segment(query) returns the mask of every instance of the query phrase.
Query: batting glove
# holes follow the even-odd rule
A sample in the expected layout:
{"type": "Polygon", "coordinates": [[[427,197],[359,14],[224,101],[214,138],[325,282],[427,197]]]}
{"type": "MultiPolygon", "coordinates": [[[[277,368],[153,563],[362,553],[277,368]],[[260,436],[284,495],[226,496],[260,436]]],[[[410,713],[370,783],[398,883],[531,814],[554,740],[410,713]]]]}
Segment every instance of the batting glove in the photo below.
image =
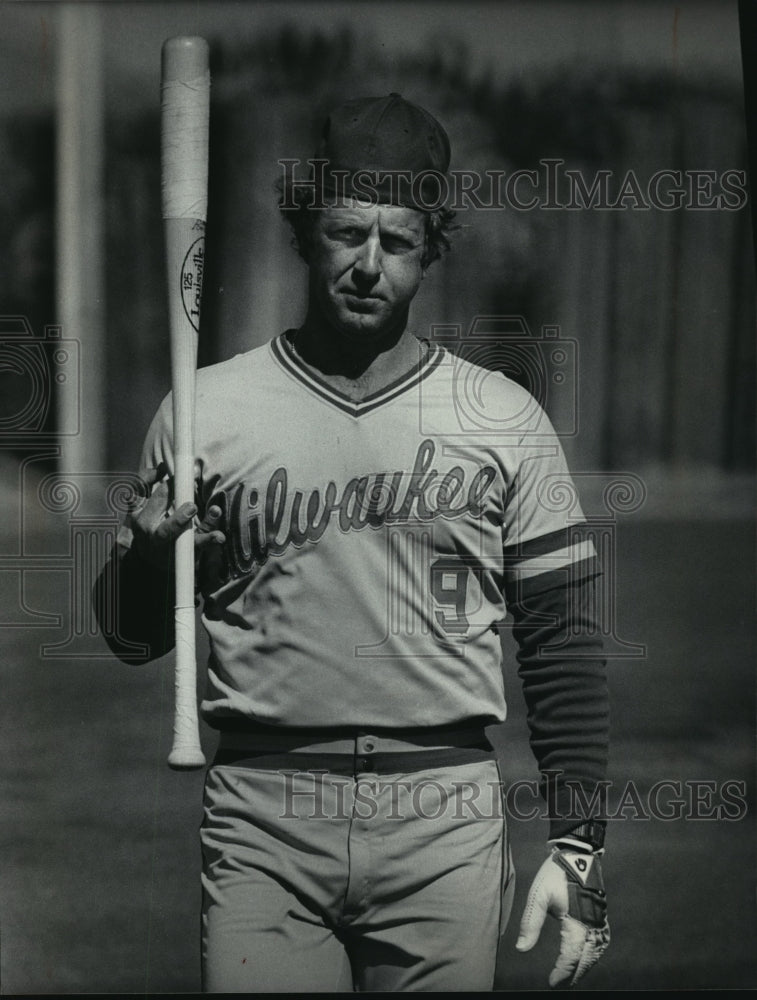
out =
{"type": "Polygon", "coordinates": [[[516,948],[520,951],[528,951],[536,944],[548,913],[560,921],[560,951],[555,965],[549,977],[549,986],[553,988],[571,988],[597,962],[609,945],[610,936],[605,895],[599,855],[568,848],[553,847],[549,856],[538,871],[530,888],[521,923],[516,948]]]}

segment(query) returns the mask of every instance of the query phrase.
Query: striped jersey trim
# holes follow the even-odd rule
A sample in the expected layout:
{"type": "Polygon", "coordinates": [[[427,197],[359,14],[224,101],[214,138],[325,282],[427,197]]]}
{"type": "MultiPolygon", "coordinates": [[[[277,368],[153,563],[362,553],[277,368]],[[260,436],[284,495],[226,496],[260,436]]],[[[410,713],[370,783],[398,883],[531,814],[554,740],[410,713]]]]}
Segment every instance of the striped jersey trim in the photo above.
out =
{"type": "Polygon", "coordinates": [[[505,556],[514,560],[527,558],[551,552],[564,547],[570,544],[586,531],[587,526],[585,522],[561,528],[551,532],[505,546],[504,551],[505,556]]]}
{"type": "Polygon", "coordinates": [[[540,558],[536,557],[528,559],[512,568],[513,572],[521,579],[527,578],[589,560],[596,555],[593,543],[589,541],[583,541],[549,553],[540,558]]]}
{"type": "Polygon", "coordinates": [[[283,333],[270,342],[271,349],[275,358],[288,374],[294,377],[307,388],[327,402],[353,417],[358,417],[392,401],[405,392],[418,385],[438,367],[444,357],[444,349],[439,345],[429,344],[429,352],[411,371],[384,388],[360,401],[353,400],[332,386],[305,365],[299,357],[288,350],[285,343],[287,334],[283,333]]]}
{"type": "Polygon", "coordinates": [[[573,583],[599,575],[601,571],[594,544],[584,523],[561,529],[536,538],[504,547],[505,590],[508,603],[530,593],[534,593],[573,583]]]}
{"type": "Polygon", "coordinates": [[[505,590],[506,604],[510,606],[521,603],[536,595],[559,589],[567,592],[571,588],[581,585],[601,575],[601,570],[598,560],[594,556],[591,560],[584,560],[559,569],[554,569],[529,577],[519,577],[506,583],[505,590]]]}

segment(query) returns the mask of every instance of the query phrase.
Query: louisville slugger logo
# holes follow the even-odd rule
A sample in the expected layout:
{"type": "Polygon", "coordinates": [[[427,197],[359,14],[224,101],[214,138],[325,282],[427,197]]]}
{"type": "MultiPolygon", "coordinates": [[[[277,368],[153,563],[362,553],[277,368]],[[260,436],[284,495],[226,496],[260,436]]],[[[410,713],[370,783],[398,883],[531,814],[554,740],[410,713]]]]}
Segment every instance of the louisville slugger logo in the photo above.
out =
{"type": "Polygon", "coordinates": [[[419,445],[412,472],[396,471],[351,478],[341,490],[333,480],[307,491],[290,487],[287,469],[281,465],[271,476],[264,493],[243,483],[213,496],[208,503],[218,505],[224,512],[230,538],[227,547],[231,573],[235,576],[246,575],[272,555],[280,555],[290,546],[300,547],[306,543],[316,543],[332,524],[344,533],[406,522],[428,522],[438,518],[455,519],[467,516],[480,517],[485,499],[498,473],[490,464],[479,468],[468,484],[465,470],[457,464],[443,473],[433,467],[435,444],[427,438],[419,445]]]}
{"type": "Polygon", "coordinates": [[[182,299],[186,316],[195,330],[199,332],[199,323],[203,281],[205,250],[205,239],[203,235],[193,242],[186,255],[182,265],[181,276],[181,285],[182,299]]]}

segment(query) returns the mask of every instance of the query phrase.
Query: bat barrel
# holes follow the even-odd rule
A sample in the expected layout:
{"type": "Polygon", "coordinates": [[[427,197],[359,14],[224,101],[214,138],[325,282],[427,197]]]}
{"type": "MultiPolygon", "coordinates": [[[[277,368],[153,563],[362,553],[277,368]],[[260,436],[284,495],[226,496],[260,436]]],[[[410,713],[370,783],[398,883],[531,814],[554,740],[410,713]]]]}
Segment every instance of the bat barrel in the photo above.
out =
{"type": "Polygon", "coordinates": [[[163,44],[161,56],[161,75],[163,84],[178,81],[185,82],[205,75],[208,71],[209,55],[209,49],[207,41],[199,36],[177,36],[167,39],[163,44]]]}
{"type": "Polygon", "coordinates": [[[191,218],[205,221],[207,216],[207,186],[210,82],[208,45],[205,39],[197,37],[177,37],[166,40],[162,50],[161,123],[162,195],[163,218],[191,218]]]}

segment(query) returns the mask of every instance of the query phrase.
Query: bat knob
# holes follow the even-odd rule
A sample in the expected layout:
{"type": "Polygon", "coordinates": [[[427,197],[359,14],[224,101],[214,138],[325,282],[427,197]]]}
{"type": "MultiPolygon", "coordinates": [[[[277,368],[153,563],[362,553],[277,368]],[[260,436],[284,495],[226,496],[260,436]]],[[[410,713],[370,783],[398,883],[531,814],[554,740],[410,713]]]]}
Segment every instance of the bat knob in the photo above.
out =
{"type": "Polygon", "coordinates": [[[168,766],[175,770],[196,770],[204,767],[206,762],[202,749],[198,748],[190,748],[176,749],[172,750],[167,760],[168,766]]]}

